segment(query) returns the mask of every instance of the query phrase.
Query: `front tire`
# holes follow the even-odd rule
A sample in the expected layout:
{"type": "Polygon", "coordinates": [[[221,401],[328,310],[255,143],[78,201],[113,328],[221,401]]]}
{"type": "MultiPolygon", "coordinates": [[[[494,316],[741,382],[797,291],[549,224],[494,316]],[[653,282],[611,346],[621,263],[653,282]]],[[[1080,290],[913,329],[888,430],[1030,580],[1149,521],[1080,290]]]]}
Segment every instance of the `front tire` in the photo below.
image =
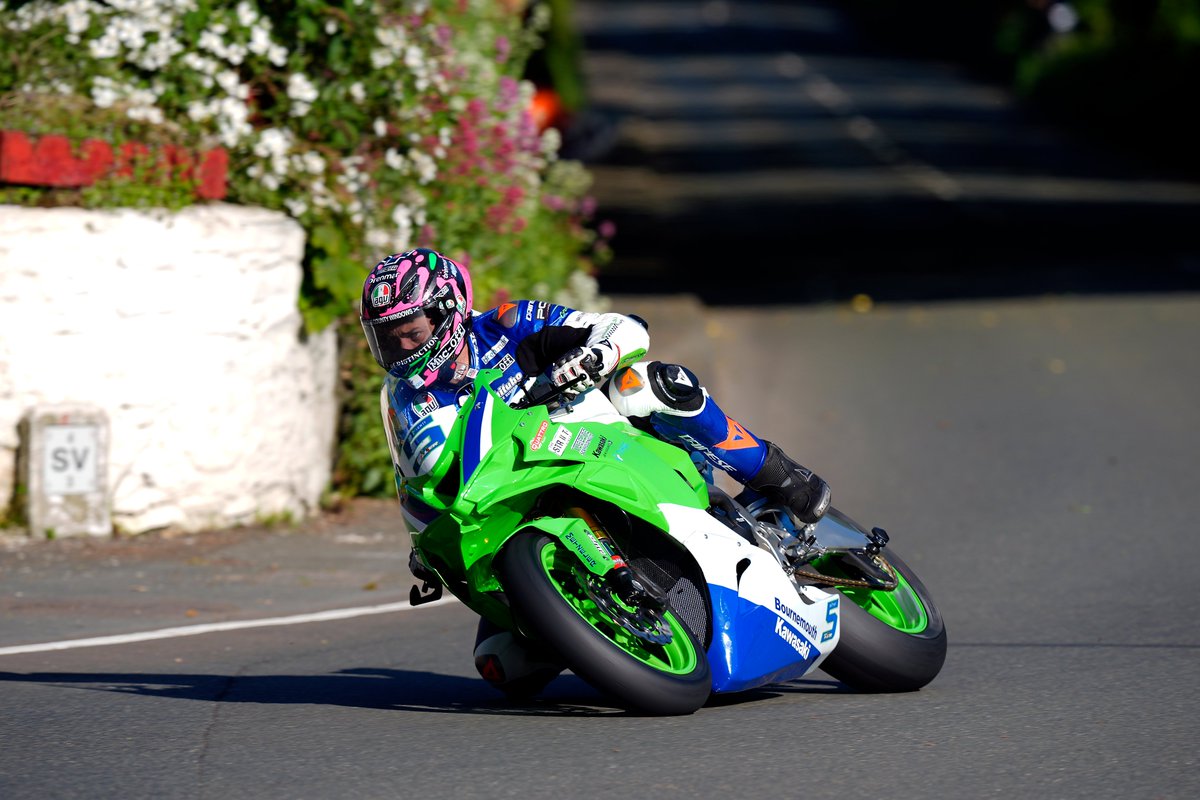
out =
{"type": "Polygon", "coordinates": [[[934,679],[942,669],[947,649],[947,637],[943,620],[928,591],[912,569],[892,551],[886,549],[882,555],[896,572],[900,585],[892,592],[862,589],[843,589],[841,607],[842,634],[838,644],[822,664],[823,671],[856,690],[874,693],[917,691],[934,679]]]}
{"type": "Polygon", "coordinates": [[[523,630],[554,648],[570,668],[583,679],[633,709],[655,715],[691,714],[705,703],[711,690],[711,675],[705,655],[685,627],[669,609],[652,617],[669,635],[669,642],[654,643],[631,632],[631,619],[649,620],[644,609],[623,621],[595,602],[596,592],[609,592],[606,602],[615,600],[603,581],[582,567],[572,552],[561,547],[557,541],[537,531],[524,531],[514,536],[504,547],[497,569],[514,614],[523,630]]]}

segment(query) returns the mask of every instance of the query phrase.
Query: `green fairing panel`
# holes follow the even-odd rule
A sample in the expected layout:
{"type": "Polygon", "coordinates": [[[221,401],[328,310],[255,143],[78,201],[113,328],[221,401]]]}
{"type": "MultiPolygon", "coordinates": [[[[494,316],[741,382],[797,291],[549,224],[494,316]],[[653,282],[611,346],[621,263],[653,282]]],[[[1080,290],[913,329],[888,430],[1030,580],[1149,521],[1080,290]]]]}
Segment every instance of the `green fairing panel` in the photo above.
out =
{"type": "Polygon", "coordinates": [[[493,449],[461,493],[456,506],[467,512],[465,505],[477,506],[476,512],[521,493],[539,492],[549,485],[586,485],[586,492],[611,502],[661,528],[667,525],[657,506],[663,502],[704,508],[708,502],[707,488],[695,465],[684,451],[622,423],[572,422],[548,419],[544,407],[514,412],[522,416],[513,420],[508,409],[493,412],[493,449]],[[497,446],[505,440],[519,442],[519,447],[497,446]]]}
{"type": "Polygon", "coordinates": [[[534,526],[561,541],[588,569],[601,575],[611,569],[611,559],[582,520],[546,518],[528,520],[536,500],[548,486],[584,486],[587,494],[608,501],[664,530],[668,523],[659,510],[659,502],[705,508],[709,497],[702,477],[686,452],[622,423],[551,421],[545,408],[512,409],[492,393],[490,448],[461,488],[449,476],[463,467],[461,462],[468,410],[475,406],[477,395],[465,404],[447,438],[447,443],[431,474],[407,481],[406,489],[432,506],[447,511],[414,538],[414,543],[453,574],[465,576],[467,596],[459,599],[496,622],[506,612],[493,594],[501,589],[492,568],[492,559],[510,537],[525,527],[534,526]],[[456,489],[457,497],[448,498],[433,491],[442,483],[443,490],[456,489]]]}

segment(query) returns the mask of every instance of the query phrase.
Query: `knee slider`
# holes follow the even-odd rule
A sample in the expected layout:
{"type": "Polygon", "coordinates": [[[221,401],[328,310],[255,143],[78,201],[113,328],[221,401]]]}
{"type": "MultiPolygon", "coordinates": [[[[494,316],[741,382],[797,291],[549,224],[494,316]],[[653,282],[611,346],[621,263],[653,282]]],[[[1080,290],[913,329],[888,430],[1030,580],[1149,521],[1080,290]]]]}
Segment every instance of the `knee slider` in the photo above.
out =
{"type": "Polygon", "coordinates": [[[651,363],[648,368],[651,388],[657,398],[673,410],[685,412],[697,412],[704,406],[703,388],[695,374],[682,365],[674,364],[665,364],[656,361],[651,363]]]}
{"type": "Polygon", "coordinates": [[[619,412],[630,417],[647,417],[653,413],[663,413],[674,416],[692,416],[704,408],[706,395],[697,377],[688,369],[679,365],[656,362],[641,362],[619,371],[615,374],[609,390],[609,396],[619,412]]]}

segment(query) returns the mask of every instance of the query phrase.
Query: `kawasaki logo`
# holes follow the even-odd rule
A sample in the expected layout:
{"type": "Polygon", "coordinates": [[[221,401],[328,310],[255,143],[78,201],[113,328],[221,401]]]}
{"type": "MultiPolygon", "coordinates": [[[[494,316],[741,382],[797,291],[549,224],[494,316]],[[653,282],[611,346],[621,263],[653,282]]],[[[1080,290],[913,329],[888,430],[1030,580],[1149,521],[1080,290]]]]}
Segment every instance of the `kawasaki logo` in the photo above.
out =
{"type": "Polygon", "coordinates": [[[801,636],[794,632],[791,627],[784,622],[782,618],[777,618],[775,628],[775,633],[792,647],[802,658],[807,660],[810,654],[811,644],[801,636]]]}

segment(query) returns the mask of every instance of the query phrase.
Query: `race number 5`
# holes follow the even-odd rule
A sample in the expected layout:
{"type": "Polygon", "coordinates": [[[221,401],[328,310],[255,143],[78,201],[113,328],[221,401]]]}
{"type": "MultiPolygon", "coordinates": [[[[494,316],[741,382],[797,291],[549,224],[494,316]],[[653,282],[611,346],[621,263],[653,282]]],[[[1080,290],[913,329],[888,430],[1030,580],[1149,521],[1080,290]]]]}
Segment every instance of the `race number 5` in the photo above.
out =
{"type": "Polygon", "coordinates": [[[822,634],[821,643],[830,641],[836,635],[838,624],[839,597],[834,597],[828,603],[827,608],[826,621],[832,624],[830,628],[822,634]]]}

